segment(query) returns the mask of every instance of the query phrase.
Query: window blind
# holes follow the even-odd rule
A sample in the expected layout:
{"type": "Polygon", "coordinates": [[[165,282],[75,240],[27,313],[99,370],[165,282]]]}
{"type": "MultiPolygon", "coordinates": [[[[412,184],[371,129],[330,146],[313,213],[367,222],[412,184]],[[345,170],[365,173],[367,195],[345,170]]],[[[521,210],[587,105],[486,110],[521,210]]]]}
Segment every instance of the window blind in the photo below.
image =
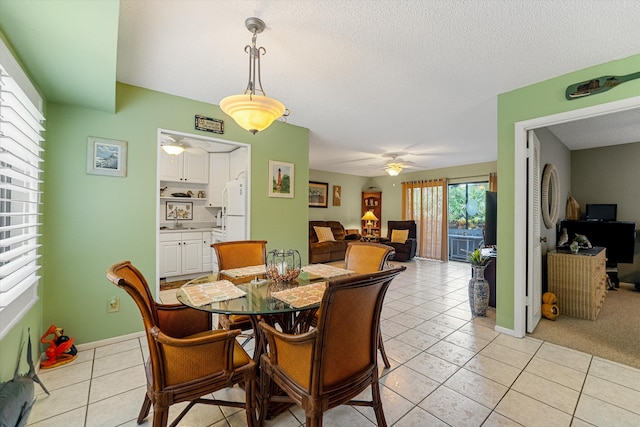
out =
{"type": "Polygon", "coordinates": [[[38,300],[37,289],[39,278],[39,233],[41,209],[41,174],[43,131],[42,123],[45,119],[40,108],[41,100],[26,76],[0,39],[0,339],[19,321],[38,300]]]}

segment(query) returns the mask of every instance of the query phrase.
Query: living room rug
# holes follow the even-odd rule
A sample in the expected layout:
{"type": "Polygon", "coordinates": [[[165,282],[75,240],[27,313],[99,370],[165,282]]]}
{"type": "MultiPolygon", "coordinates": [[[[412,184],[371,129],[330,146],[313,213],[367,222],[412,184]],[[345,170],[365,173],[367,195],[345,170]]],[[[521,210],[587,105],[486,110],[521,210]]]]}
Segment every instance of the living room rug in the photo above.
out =
{"type": "Polygon", "coordinates": [[[609,290],[601,310],[595,321],[560,315],[555,321],[542,318],[534,332],[528,335],[533,337],[627,365],[640,368],[640,292],[636,291],[634,285],[630,283],[621,282],[620,287],[615,290],[609,290]]]}

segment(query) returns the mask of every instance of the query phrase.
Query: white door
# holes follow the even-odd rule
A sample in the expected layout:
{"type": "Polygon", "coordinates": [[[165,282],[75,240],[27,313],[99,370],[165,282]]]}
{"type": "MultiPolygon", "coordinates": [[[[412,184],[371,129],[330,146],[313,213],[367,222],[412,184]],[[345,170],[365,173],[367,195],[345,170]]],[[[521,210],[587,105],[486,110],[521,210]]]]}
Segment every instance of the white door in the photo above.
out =
{"type": "Polygon", "coordinates": [[[527,242],[529,255],[527,263],[527,332],[533,332],[541,318],[541,291],[542,259],[540,234],[540,215],[541,211],[540,202],[540,143],[534,132],[530,130],[528,133],[528,190],[527,195],[528,211],[527,242]]]}

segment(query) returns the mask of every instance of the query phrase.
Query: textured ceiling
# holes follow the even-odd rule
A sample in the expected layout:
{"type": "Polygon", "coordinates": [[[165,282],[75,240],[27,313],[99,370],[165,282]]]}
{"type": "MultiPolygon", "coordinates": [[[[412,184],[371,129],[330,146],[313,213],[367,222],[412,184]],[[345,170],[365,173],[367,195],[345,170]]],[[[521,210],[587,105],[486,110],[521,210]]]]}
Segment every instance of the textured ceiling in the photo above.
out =
{"type": "MultiPolygon", "coordinates": [[[[366,176],[384,175],[383,166],[394,152],[420,170],[497,160],[497,95],[580,69],[640,53],[640,0],[449,0],[395,1],[367,0],[217,0],[132,0],[92,2],[0,0],[0,26],[50,101],[107,109],[115,104],[114,80],[218,105],[222,98],[245,90],[249,60],[243,50],[252,37],[243,25],[246,18],[254,15],[266,21],[267,29],[258,36],[258,45],[267,48],[262,63],[262,83],[268,95],[281,101],[292,111],[287,122],[310,129],[310,168],[366,176]],[[117,55],[113,51],[115,32],[104,28],[117,28],[117,55]],[[48,40],[44,51],[35,40],[48,40]],[[37,39],[32,35],[33,22],[37,22],[37,39]]],[[[639,121],[633,126],[605,120],[596,126],[590,121],[563,133],[563,124],[553,128],[573,149],[584,148],[588,138],[600,145],[613,139],[622,143],[640,141],[639,121]],[[624,127],[624,132],[596,136],[596,131],[617,131],[624,127]]]]}
{"type": "Polygon", "coordinates": [[[640,53],[640,1],[335,1],[277,0],[273,1],[121,1],[117,73],[119,81],[217,104],[225,96],[242,92],[246,86],[248,58],[243,49],[252,36],[243,24],[246,17],[257,16],[266,21],[267,29],[258,36],[258,44],[267,49],[262,61],[262,83],[268,95],[282,101],[292,112],[287,122],[310,129],[310,168],[368,176],[381,175],[389,153],[396,153],[419,169],[434,168],[497,160],[497,94],[590,66],[640,53]]]}

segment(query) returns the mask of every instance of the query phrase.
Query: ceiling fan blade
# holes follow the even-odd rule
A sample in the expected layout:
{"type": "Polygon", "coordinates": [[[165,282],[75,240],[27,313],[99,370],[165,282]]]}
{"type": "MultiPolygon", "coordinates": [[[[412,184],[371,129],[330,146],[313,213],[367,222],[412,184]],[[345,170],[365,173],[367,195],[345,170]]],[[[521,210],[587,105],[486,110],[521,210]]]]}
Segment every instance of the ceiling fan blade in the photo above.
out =
{"type": "Polygon", "coordinates": [[[207,152],[205,149],[198,147],[193,147],[185,146],[185,150],[190,153],[198,155],[203,155],[208,154],[208,150],[207,152]]]}

